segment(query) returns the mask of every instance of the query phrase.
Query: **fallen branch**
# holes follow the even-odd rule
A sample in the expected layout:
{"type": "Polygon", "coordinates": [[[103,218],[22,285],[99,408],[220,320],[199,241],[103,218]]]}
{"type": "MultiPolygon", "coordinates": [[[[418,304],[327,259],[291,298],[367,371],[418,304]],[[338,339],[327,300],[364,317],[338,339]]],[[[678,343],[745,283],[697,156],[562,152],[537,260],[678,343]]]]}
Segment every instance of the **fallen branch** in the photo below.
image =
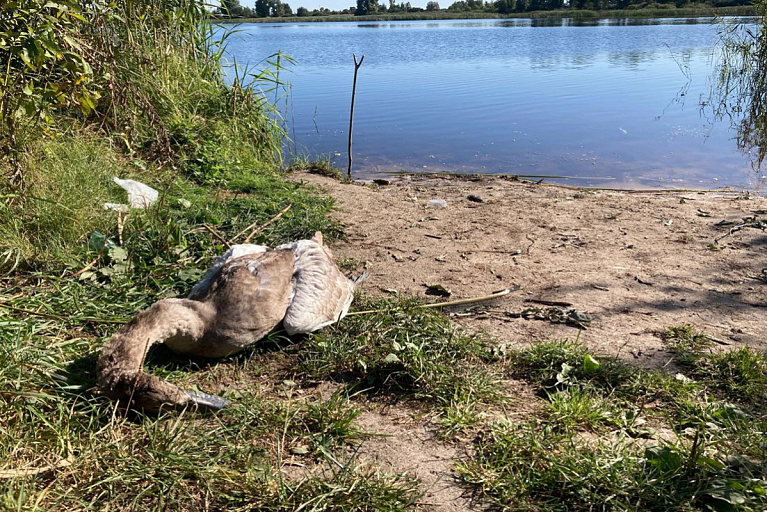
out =
{"type": "MultiPolygon", "coordinates": [[[[521,286],[513,286],[493,293],[489,295],[452,301],[446,302],[424,304],[416,306],[417,309],[432,309],[483,302],[503,297],[514,291],[520,290],[521,286]]],[[[357,316],[386,311],[383,309],[378,309],[374,310],[368,310],[352,312],[348,313],[347,316],[357,316]]]]}
{"type": "Polygon", "coordinates": [[[76,277],[92,268],[98,261],[100,259],[101,255],[99,255],[93,260],[80,270],[78,272],[74,273],[72,277],[76,277]]]}
{"type": "Polygon", "coordinates": [[[740,221],[737,225],[729,229],[728,233],[726,233],[714,239],[714,243],[717,244],[723,239],[730,236],[734,233],[742,230],[748,227],[764,230],[767,229],[767,222],[760,220],[755,217],[746,217],[740,221]]]}
{"type": "Polygon", "coordinates": [[[573,305],[572,303],[563,301],[554,301],[539,299],[527,299],[523,302],[534,303],[548,306],[561,307],[569,307],[573,305]]]}
{"type": "Polygon", "coordinates": [[[709,335],[704,335],[704,337],[708,340],[718,344],[728,346],[732,344],[722,339],[719,339],[709,335]]]}
{"type": "Polygon", "coordinates": [[[257,228],[252,231],[245,240],[245,243],[249,243],[249,242],[253,236],[261,231],[273,223],[280,218],[292,208],[292,204],[287,205],[284,209],[271,219],[257,228]]]}

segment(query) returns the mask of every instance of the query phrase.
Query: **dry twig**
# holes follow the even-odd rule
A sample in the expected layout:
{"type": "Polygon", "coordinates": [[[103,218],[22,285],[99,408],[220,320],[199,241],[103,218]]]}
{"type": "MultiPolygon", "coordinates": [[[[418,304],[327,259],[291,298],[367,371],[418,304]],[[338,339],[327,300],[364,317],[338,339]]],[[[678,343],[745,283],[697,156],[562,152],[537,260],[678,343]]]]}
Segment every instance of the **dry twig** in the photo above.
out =
{"type": "MultiPolygon", "coordinates": [[[[521,286],[513,286],[493,293],[489,295],[452,301],[447,302],[431,303],[416,306],[417,309],[431,309],[477,303],[495,299],[503,297],[514,291],[520,290],[521,286]]],[[[378,310],[367,310],[348,313],[347,316],[356,316],[374,313],[384,311],[384,310],[376,309],[378,310]]]]}
{"type": "Polygon", "coordinates": [[[231,244],[224,239],[214,228],[205,223],[204,222],[203,227],[207,230],[216,238],[221,242],[228,248],[230,248],[231,244]]]}

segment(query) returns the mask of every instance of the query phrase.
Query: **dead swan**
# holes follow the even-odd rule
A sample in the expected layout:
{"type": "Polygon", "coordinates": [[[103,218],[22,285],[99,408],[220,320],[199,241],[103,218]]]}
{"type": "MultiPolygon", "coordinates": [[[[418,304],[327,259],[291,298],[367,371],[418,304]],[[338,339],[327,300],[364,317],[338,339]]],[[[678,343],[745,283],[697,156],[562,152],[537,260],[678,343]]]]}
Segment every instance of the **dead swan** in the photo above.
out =
{"type": "Polygon", "coordinates": [[[183,390],[154,376],[142,372],[143,361],[150,346],[162,342],[179,354],[216,358],[234,354],[263,337],[281,323],[288,334],[313,332],[344,317],[352,301],[355,283],[344,276],[333,262],[329,249],[323,245],[322,234],[318,231],[311,240],[303,240],[272,249],[250,244],[234,246],[218,258],[186,299],[163,299],[141,312],[103,347],[97,363],[99,388],[108,396],[130,406],[155,412],[163,405],[180,408],[190,405],[217,410],[227,405],[223,398],[183,390]]]}

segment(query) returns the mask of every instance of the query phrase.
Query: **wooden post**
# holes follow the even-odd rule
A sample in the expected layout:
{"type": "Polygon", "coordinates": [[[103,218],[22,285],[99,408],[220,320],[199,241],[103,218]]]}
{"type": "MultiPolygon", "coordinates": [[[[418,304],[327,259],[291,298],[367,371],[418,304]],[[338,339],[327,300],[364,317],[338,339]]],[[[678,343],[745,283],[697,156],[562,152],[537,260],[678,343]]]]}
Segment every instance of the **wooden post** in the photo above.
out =
{"type": "Polygon", "coordinates": [[[349,129],[348,148],[348,179],[351,180],[352,172],[352,144],[353,122],[356,87],[357,75],[359,67],[361,66],[365,56],[363,54],[358,63],[356,54],[353,54],[355,68],[354,70],[353,87],[351,100],[350,117],[349,129]]]}

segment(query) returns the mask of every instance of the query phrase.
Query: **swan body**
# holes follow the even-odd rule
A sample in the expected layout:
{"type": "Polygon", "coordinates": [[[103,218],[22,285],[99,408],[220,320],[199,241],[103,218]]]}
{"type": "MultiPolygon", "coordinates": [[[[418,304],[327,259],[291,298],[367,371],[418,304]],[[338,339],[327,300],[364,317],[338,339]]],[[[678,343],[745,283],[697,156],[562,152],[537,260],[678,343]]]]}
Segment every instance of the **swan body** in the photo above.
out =
{"type": "Polygon", "coordinates": [[[210,268],[186,299],[163,299],[140,313],[104,346],[98,359],[98,386],[106,395],[135,407],[154,412],[164,405],[182,407],[192,405],[219,410],[226,404],[225,400],[214,396],[184,391],[156,377],[142,372],[143,363],[150,345],[163,342],[176,353],[198,357],[223,357],[234,354],[263,337],[281,324],[289,335],[312,332],[337,321],[345,316],[352,301],[355,283],[344,276],[335,265],[331,251],[324,246],[321,233],[317,232],[311,240],[302,240],[271,249],[251,244],[235,245],[215,260],[210,268]]]}

